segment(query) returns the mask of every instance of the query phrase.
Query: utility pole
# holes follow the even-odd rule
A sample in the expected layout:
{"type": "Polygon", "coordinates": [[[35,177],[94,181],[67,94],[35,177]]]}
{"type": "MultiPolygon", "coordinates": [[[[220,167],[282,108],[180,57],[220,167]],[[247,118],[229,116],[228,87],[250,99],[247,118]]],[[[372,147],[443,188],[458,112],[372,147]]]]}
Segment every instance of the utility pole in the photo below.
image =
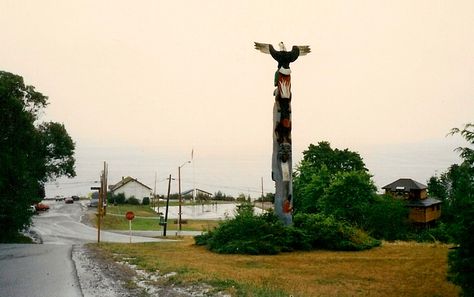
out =
{"type": "Polygon", "coordinates": [[[182,215],[182,203],[181,186],[181,176],[180,172],[181,166],[179,166],[178,169],[178,179],[179,203],[178,223],[179,227],[179,231],[183,230],[182,229],[182,221],[181,223],[182,215]]]}
{"type": "Polygon", "coordinates": [[[91,189],[94,189],[99,190],[99,196],[98,211],[97,215],[98,221],[98,233],[97,240],[99,244],[100,242],[100,236],[102,219],[105,213],[104,206],[104,198],[107,199],[107,165],[105,161],[104,162],[104,168],[101,175],[100,180],[101,184],[100,187],[91,187],[91,189]]]}
{"type": "Polygon", "coordinates": [[[104,175],[103,190],[103,205],[105,205],[103,208],[103,213],[104,217],[106,215],[107,203],[107,196],[108,174],[108,165],[104,160],[104,172],[103,177],[104,175]]]}
{"type": "Polygon", "coordinates": [[[179,210],[178,219],[179,231],[183,230],[182,229],[182,203],[181,184],[181,173],[180,175],[181,167],[182,167],[189,163],[191,163],[191,161],[187,161],[180,166],[178,168],[178,182],[179,200],[179,210]]]}
{"type": "Polygon", "coordinates": [[[156,213],[159,213],[159,199],[157,204],[156,203],[156,190],[157,178],[157,174],[155,171],[155,180],[154,184],[153,199],[153,206],[156,207],[156,205],[157,205],[158,205],[157,209],[156,208],[156,213]]]}
{"type": "Polygon", "coordinates": [[[263,182],[263,177],[261,177],[261,192],[262,190],[261,194],[262,208],[262,212],[264,209],[264,197],[263,182]]]}
{"type": "Polygon", "coordinates": [[[171,179],[171,175],[170,173],[168,180],[168,188],[167,195],[166,208],[165,212],[164,225],[163,236],[166,237],[167,226],[168,214],[169,203],[170,193],[171,179]]]}

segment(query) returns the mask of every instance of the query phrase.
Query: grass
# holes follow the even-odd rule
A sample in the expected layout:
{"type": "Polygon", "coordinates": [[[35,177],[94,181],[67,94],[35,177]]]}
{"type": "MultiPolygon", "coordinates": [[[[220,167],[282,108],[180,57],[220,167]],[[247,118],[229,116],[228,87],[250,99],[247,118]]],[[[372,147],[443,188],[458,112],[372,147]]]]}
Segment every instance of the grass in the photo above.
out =
{"type": "Polygon", "coordinates": [[[446,280],[448,245],[409,243],[384,243],[381,247],[359,252],[345,252],[319,251],[286,253],[271,256],[230,255],[214,254],[203,247],[195,246],[192,238],[185,238],[184,241],[135,244],[119,244],[101,243],[101,248],[119,258],[131,258],[132,263],[147,271],[158,271],[162,274],[177,272],[179,273],[170,280],[177,283],[189,283],[206,282],[235,296],[343,296],[459,296],[459,288],[446,280]]]}
{"type": "MultiPolygon", "coordinates": [[[[102,230],[129,230],[129,223],[125,216],[128,211],[133,211],[135,215],[135,219],[132,222],[132,230],[149,231],[158,231],[162,228],[159,224],[159,217],[150,207],[141,205],[116,205],[118,206],[109,205],[107,208],[107,214],[102,221],[102,230]]],[[[182,224],[182,230],[187,231],[200,231],[212,229],[218,225],[218,221],[206,220],[187,220],[186,224],[182,224]]],[[[168,230],[178,230],[179,227],[173,219],[168,219],[168,230]]],[[[94,214],[90,215],[97,227],[97,221],[94,214]]]]}

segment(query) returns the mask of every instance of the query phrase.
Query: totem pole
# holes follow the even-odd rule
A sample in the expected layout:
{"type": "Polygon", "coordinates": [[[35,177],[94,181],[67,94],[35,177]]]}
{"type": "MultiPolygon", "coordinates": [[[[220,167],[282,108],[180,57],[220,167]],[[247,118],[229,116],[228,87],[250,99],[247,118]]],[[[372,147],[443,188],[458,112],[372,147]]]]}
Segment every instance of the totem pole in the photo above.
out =
{"type": "Polygon", "coordinates": [[[292,157],[291,124],[291,101],[292,97],[291,88],[291,72],[289,64],[293,62],[300,56],[307,55],[310,51],[310,46],[293,46],[291,51],[287,51],[283,43],[279,42],[280,51],[275,50],[271,44],[255,43],[255,48],[263,53],[270,54],[278,63],[278,67],[275,73],[274,83],[275,89],[273,94],[275,98],[273,109],[273,143],[272,166],[272,179],[275,183],[275,196],[274,209],[277,216],[287,225],[292,224],[292,208],[293,204],[292,197],[293,193],[292,188],[292,157]]]}

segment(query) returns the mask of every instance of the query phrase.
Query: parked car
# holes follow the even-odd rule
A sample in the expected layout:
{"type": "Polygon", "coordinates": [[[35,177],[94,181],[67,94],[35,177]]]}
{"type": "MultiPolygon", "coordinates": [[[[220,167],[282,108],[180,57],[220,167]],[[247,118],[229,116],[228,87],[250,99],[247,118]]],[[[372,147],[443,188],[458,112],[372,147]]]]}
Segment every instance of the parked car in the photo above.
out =
{"type": "Polygon", "coordinates": [[[64,200],[66,204],[70,204],[74,203],[74,201],[72,197],[66,197],[68,198],[64,198],[66,199],[64,200]]]}
{"type": "Polygon", "coordinates": [[[99,199],[97,199],[93,198],[93,200],[92,198],[89,204],[89,207],[98,207],[99,201],[99,199]]]}
{"type": "Polygon", "coordinates": [[[55,201],[61,201],[65,199],[65,197],[58,195],[56,196],[55,197],[55,201]]]}
{"type": "Polygon", "coordinates": [[[79,201],[80,197],[78,196],[72,196],[72,199],[75,201],[79,201]]]}
{"type": "Polygon", "coordinates": [[[36,211],[44,211],[49,210],[50,206],[49,208],[49,205],[42,203],[37,203],[35,206],[36,211]]]}

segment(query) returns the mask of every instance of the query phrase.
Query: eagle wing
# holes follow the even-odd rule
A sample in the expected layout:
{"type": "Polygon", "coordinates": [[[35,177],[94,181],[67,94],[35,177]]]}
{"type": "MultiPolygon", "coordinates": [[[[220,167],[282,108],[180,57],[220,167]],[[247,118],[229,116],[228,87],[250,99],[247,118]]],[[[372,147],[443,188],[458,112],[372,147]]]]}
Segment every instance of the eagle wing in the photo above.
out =
{"type": "Polygon", "coordinates": [[[306,45],[302,45],[304,46],[297,46],[299,49],[299,55],[302,56],[303,56],[311,52],[310,46],[306,45]]]}
{"type": "Polygon", "coordinates": [[[262,52],[262,53],[269,54],[270,54],[270,46],[272,45],[263,43],[255,42],[254,43],[255,49],[256,49],[262,52]]]}

